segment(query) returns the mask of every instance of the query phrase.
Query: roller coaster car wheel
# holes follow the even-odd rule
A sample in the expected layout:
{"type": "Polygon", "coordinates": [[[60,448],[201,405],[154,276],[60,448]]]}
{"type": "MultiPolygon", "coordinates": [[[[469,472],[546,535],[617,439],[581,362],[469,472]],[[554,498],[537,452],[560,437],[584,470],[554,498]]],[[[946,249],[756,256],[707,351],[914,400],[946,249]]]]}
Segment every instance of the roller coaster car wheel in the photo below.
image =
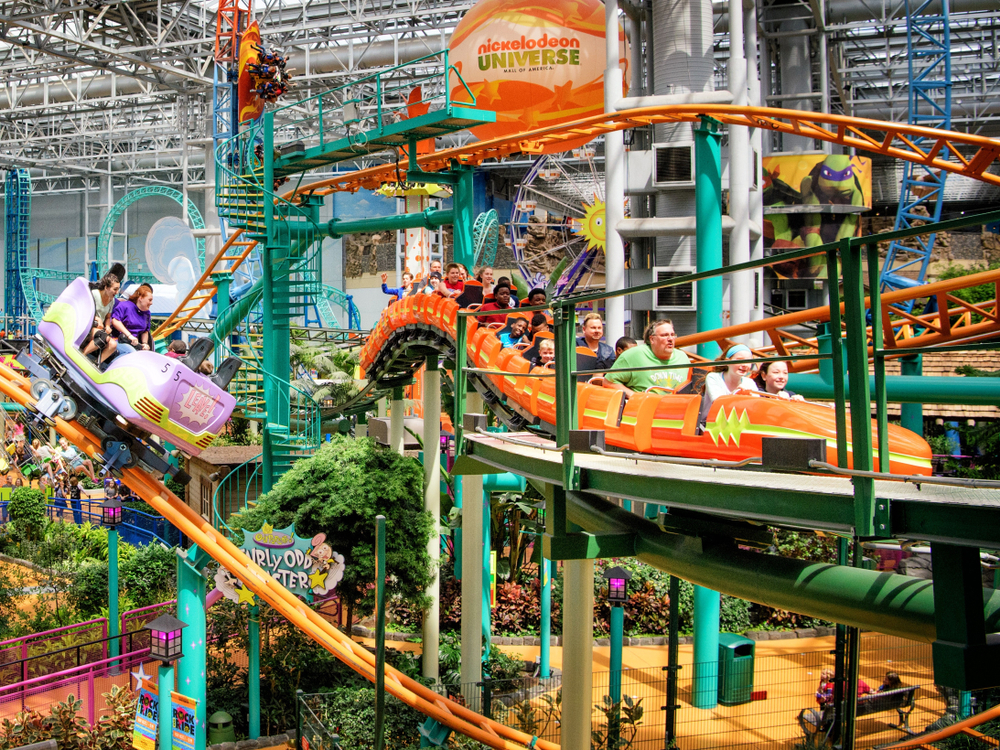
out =
{"type": "Polygon", "coordinates": [[[31,382],[30,393],[37,401],[47,389],[51,389],[55,386],[49,380],[40,378],[31,382]]]}
{"type": "MultiPolygon", "coordinates": [[[[129,450],[130,456],[128,460],[122,465],[121,469],[134,468],[139,464],[140,460],[134,449],[130,446],[129,450]]],[[[106,453],[110,448],[112,443],[117,442],[124,442],[111,437],[106,437],[101,440],[102,451],[106,453]]]]}
{"type": "Polygon", "coordinates": [[[76,401],[70,397],[64,397],[64,400],[59,412],[59,416],[66,421],[72,421],[76,416],[78,412],[78,407],[76,401]]]}

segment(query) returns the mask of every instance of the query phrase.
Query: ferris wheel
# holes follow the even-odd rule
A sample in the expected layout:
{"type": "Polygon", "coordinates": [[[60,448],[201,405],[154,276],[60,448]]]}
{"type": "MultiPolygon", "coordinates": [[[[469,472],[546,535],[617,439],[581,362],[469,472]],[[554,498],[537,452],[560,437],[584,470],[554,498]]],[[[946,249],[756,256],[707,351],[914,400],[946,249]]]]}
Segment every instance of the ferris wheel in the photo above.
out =
{"type": "Polygon", "coordinates": [[[604,174],[595,162],[597,148],[591,143],[567,153],[540,156],[532,165],[517,191],[505,241],[511,248],[521,274],[531,287],[552,288],[555,295],[566,294],[578,289],[600,287],[604,284],[605,259],[604,174]]]}

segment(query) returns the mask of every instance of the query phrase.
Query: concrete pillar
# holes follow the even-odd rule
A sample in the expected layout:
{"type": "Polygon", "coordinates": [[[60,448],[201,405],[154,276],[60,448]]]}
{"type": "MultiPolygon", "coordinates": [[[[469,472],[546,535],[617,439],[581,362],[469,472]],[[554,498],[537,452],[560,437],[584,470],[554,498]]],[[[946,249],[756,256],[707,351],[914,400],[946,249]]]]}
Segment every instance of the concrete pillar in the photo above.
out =
{"type": "MultiPolygon", "coordinates": [[[[729,126],[729,213],[734,221],[734,227],[730,236],[730,264],[739,264],[750,261],[749,197],[751,176],[751,160],[749,128],[742,126],[729,126]]],[[[743,0],[730,0],[729,7],[730,31],[729,87],[734,96],[733,105],[746,106],[748,102],[747,77],[747,62],[744,57],[743,22],[743,0]]],[[[731,274],[730,283],[730,315],[729,324],[736,325],[750,322],[754,296],[754,276],[752,270],[731,274]]]]}
{"type": "MultiPolygon", "coordinates": [[[[624,243],[617,231],[618,224],[624,217],[625,185],[625,155],[622,131],[613,131],[605,134],[605,213],[606,239],[606,288],[608,293],[625,289],[625,256],[624,243]]],[[[619,61],[619,37],[618,6],[616,2],[606,2],[606,67],[604,83],[605,112],[614,112],[617,101],[621,98],[623,79],[619,61]]],[[[606,334],[608,342],[613,342],[625,334],[625,297],[606,299],[606,334]]]]}
{"type": "Polygon", "coordinates": [[[430,603],[423,616],[422,635],[423,652],[422,673],[424,677],[437,680],[439,675],[438,656],[439,639],[440,553],[440,483],[441,479],[440,452],[440,425],[441,403],[440,373],[436,355],[428,358],[423,383],[423,447],[425,491],[424,496],[424,509],[431,514],[432,533],[428,541],[427,550],[434,579],[426,590],[430,603]]]}
{"type": "Polygon", "coordinates": [[[403,453],[404,437],[404,408],[403,389],[398,387],[393,389],[390,405],[390,448],[399,453],[403,453]]]}
{"type": "MultiPolygon", "coordinates": [[[[482,532],[483,510],[482,498],[483,490],[483,477],[479,475],[466,475],[461,477],[464,500],[462,514],[463,541],[462,550],[462,567],[463,573],[461,583],[463,605],[461,627],[461,681],[463,685],[463,694],[469,706],[474,710],[479,710],[480,694],[474,684],[482,681],[482,589],[484,584],[482,577],[483,536],[482,532]]],[[[466,397],[466,414],[482,413],[483,407],[482,397],[471,387],[466,397]]]]}
{"type": "Polygon", "coordinates": [[[561,746],[567,748],[590,748],[593,698],[593,608],[594,560],[574,560],[565,562],[564,571],[563,632],[563,674],[562,729],[561,746]]]}

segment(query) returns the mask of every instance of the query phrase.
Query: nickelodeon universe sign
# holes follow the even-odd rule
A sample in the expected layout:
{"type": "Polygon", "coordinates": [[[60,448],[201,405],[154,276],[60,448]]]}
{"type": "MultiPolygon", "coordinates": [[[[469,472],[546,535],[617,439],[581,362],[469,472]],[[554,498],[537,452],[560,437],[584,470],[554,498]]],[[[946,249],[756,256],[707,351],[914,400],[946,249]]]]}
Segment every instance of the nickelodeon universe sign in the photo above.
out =
{"type": "Polygon", "coordinates": [[[578,38],[551,36],[543,32],[541,38],[535,39],[521,35],[519,39],[499,41],[488,40],[478,47],[478,66],[480,70],[519,68],[560,65],[580,65],[580,42],[578,38]]]}

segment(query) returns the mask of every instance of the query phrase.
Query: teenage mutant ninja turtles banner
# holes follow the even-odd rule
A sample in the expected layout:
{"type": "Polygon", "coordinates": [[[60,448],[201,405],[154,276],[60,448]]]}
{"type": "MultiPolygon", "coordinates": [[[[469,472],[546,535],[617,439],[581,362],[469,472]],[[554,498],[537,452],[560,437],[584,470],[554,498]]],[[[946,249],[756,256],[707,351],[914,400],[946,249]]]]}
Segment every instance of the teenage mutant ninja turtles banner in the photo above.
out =
{"type": "MultiPolygon", "coordinates": [[[[769,256],[805,247],[814,247],[843,238],[860,235],[860,214],[871,208],[872,192],[871,159],[841,155],[808,154],[768,157],[763,159],[763,186],[765,251],[769,256]]],[[[826,259],[817,257],[792,261],[771,267],[779,278],[827,278],[826,259]]]]}

